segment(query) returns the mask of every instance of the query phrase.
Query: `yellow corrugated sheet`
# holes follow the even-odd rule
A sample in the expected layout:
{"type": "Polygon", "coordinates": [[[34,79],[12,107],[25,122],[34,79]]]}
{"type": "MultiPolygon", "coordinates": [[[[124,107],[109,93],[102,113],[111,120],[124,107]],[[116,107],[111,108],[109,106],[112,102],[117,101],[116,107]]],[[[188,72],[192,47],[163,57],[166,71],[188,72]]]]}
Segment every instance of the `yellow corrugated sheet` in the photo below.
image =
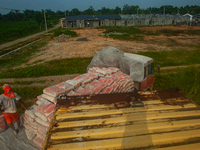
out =
{"type": "MultiPolygon", "coordinates": [[[[43,149],[54,150],[91,150],[95,149],[99,150],[132,149],[144,149],[167,150],[195,150],[200,149],[200,110],[198,106],[188,99],[184,97],[185,98],[172,98],[164,101],[160,99],[151,99],[143,101],[143,106],[137,107],[124,108],[116,109],[113,104],[105,105],[90,105],[74,106],[67,109],[63,108],[58,108],[56,112],[54,112],[54,117],[52,120],[48,135],[44,144],[43,149]],[[188,103],[179,103],[165,103],[168,101],[183,101],[188,103]]],[[[148,95],[153,94],[150,92],[142,92],[141,95],[148,95]]]]}

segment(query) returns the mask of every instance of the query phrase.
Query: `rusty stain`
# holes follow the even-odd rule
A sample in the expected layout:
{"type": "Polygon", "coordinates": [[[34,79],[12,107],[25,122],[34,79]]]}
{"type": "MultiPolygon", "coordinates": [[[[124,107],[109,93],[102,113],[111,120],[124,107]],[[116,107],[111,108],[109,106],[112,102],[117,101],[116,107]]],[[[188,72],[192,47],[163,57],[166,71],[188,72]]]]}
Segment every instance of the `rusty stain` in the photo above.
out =
{"type": "Polygon", "coordinates": [[[106,120],[102,121],[102,124],[105,124],[106,122],[106,120]]]}
{"type": "Polygon", "coordinates": [[[55,122],[54,127],[59,127],[58,123],[56,123],[55,122]]]}
{"type": "Polygon", "coordinates": [[[70,104],[73,105],[75,104],[72,100],[70,104]]]}

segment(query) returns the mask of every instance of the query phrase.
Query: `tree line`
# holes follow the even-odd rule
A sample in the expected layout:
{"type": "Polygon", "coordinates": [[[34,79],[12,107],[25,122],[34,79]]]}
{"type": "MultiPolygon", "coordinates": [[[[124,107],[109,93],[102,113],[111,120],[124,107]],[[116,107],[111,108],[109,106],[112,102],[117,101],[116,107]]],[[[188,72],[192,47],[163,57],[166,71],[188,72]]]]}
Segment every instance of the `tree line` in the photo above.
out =
{"type": "MultiPolygon", "coordinates": [[[[122,8],[118,7],[118,6],[114,9],[103,7],[102,8],[98,10],[93,10],[95,9],[91,6],[87,9],[83,11],[81,11],[77,8],[73,8],[70,12],[69,10],[65,11],[59,11],[61,10],[55,11],[50,10],[52,9],[47,9],[45,10],[46,18],[49,19],[57,19],[69,16],[86,15],[96,15],[115,14],[187,14],[185,13],[195,14],[200,13],[200,6],[194,5],[182,7],[175,7],[171,5],[166,5],[159,8],[154,7],[150,7],[145,9],[141,9],[138,5],[130,5],[126,4],[122,6],[124,7],[122,8]]],[[[0,13],[0,20],[7,21],[19,21],[34,20],[38,23],[39,27],[42,22],[43,22],[44,18],[43,10],[39,11],[30,10],[26,9],[25,11],[13,10],[12,9],[9,13],[1,15],[3,14],[0,13]]]]}

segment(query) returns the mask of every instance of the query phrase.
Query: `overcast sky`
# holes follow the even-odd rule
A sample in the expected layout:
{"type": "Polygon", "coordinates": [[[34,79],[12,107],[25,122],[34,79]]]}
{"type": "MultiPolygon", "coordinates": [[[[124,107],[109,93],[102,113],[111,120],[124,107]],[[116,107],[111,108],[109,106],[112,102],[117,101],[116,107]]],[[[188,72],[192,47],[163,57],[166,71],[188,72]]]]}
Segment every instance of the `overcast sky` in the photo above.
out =
{"type": "Polygon", "coordinates": [[[144,9],[150,7],[158,7],[158,8],[163,5],[170,5],[179,7],[189,5],[189,6],[193,5],[197,5],[200,6],[200,0],[0,0],[0,13],[4,14],[9,12],[11,10],[1,9],[3,8],[7,8],[23,10],[27,9],[34,10],[50,9],[54,11],[60,10],[63,11],[70,10],[70,12],[73,8],[77,8],[81,11],[88,9],[90,5],[91,7],[92,5],[95,10],[101,9],[103,7],[113,9],[117,6],[123,9],[123,5],[127,4],[130,5],[137,5],[141,8],[144,9]]]}

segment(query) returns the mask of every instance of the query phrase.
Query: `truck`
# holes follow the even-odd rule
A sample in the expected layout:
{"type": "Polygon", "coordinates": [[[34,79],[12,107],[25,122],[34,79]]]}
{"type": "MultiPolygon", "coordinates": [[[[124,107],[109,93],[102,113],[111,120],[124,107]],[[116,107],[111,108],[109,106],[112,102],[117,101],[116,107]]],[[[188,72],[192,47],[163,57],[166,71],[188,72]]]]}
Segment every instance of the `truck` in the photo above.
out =
{"type": "MultiPolygon", "coordinates": [[[[63,95],[58,98],[56,106],[42,149],[45,150],[134,150],[180,150],[200,149],[200,107],[185,95],[183,93],[180,89],[176,88],[165,90],[152,90],[154,82],[155,73],[154,72],[154,60],[148,57],[124,52],[123,57],[116,57],[123,63],[118,66],[125,73],[134,78],[139,77],[138,81],[133,80],[136,90],[132,92],[122,93],[98,94],[74,96],[63,95]],[[134,69],[136,69],[135,73],[131,74],[134,69]],[[140,72],[137,72],[138,68],[140,68],[140,72]]],[[[89,68],[96,65],[95,63],[100,63],[100,68],[110,64],[106,62],[101,63],[98,59],[90,61],[94,63],[89,65],[89,68]]]]}

